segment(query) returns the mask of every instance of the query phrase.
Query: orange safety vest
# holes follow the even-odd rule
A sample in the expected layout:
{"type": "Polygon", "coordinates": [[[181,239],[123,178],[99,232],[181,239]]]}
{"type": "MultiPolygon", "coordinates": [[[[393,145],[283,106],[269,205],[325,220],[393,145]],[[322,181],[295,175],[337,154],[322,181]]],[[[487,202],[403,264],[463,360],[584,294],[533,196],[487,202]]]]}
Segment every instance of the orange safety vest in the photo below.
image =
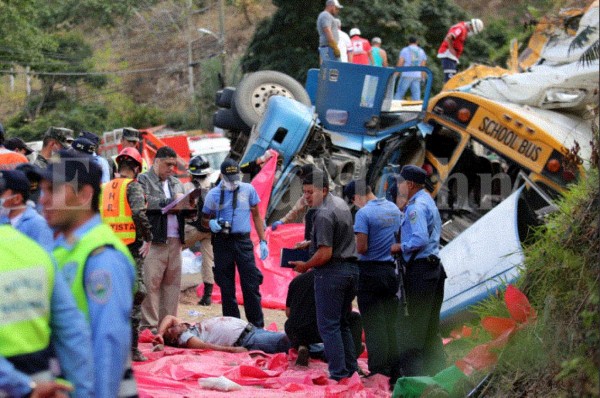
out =
{"type": "Polygon", "coordinates": [[[136,238],[136,234],[135,225],[133,221],[131,208],[127,199],[127,187],[134,180],[127,178],[117,178],[103,184],[100,203],[100,211],[103,222],[109,225],[117,236],[127,245],[133,243],[136,238]]]}
{"type": "Polygon", "coordinates": [[[27,163],[29,162],[28,158],[23,155],[19,153],[8,150],[0,146],[0,171],[5,170],[12,170],[16,168],[16,166],[22,163],[27,163]]]}

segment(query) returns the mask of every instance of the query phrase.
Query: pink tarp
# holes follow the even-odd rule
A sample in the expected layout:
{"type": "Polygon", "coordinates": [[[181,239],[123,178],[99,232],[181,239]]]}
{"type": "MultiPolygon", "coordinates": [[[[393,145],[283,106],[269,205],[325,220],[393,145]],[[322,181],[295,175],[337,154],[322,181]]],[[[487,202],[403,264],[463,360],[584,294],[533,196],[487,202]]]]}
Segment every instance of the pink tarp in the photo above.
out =
{"type": "MultiPolygon", "coordinates": [[[[260,290],[262,297],[262,304],[263,308],[284,309],[287,293],[287,287],[296,274],[292,269],[280,267],[280,254],[282,248],[292,248],[294,244],[303,240],[304,236],[304,224],[288,224],[280,226],[275,232],[268,228],[265,232],[270,254],[266,260],[262,261],[259,256],[259,240],[254,228],[252,230],[251,238],[255,246],[255,261],[264,278],[260,290]]],[[[259,174],[251,181],[256,190],[261,200],[258,206],[262,219],[264,219],[273,185],[277,162],[277,157],[275,154],[265,165],[259,174]]],[[[236,271],[236,296],[239,304],[243,303],[239,275],[236,271]]],[[[211,298],[218,303],[221,299],[221,293],[216,284],[211,298]]],[[[198,297],[202,296],[203,288],[200,284],[197,289],[198,297]]]]}
{"type": "MultiPolygon", "coordinates": [[[[308,398],[327,397],[348,397],[377,398],[390,396],[387,377],[378,375],[362,380],[357,374],[339,383],[328,379],[327,365],[320,361],[311,361],[308,368],[294,366],[297,353],[292,349],[288,355],[282,353],[269,355],[258,351],[234,354],[207,350],[197,350],[166,347],[164,351],[153,352],[151,343],[146,343],[153,338],[148,330],[141,333],[139,348],[150,360],[133,364],[140,397],[164,398],[177,396],[194,397],[287,397],[304,397],[308,398]],[[223,376],[242,386],[241,390],[226,392],[203,389],[199,384],[198,379],[223,376]]],[[[360,368],[366,369],[366,359],[359,359],[360,368]]]]}

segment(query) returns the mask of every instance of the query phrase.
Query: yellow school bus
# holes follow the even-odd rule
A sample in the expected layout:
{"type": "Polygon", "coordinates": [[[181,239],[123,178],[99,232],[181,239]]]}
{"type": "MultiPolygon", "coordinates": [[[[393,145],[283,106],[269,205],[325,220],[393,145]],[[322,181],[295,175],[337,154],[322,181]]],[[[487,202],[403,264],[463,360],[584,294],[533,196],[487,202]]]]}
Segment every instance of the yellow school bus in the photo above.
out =
{"type": "Polygon", "coordinates": [[[523,172],[540,187],[551,195],[556,195],[585,173],[582,159],[589,159],[591,152],[590,142],[592,137],[591,122],[574,115],[509,103],[503,103],[465,92],[445,91],[430,100],[425,120],[432,128],[432,132],[426,138],[427,149],[425,167],[429,172],[434,197],[452,174],[464,173],[467,177],[485,173],[496,174],[500,172],[510,176],[513,182],[519,172],[523,172]]]}

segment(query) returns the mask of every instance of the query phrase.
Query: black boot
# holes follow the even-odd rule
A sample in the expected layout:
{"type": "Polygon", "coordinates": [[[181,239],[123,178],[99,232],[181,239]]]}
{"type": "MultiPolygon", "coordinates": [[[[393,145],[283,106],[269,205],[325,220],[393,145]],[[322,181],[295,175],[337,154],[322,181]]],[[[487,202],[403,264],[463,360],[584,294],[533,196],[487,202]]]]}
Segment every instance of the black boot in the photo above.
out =
{"type": "Polygon", "coordinates": [[[213,303],[211,297],[213,288],[213,284],[208,283],[204,283],[204,290],[203,295],[198,304],[204,306],[209,306],[213,303]]]}

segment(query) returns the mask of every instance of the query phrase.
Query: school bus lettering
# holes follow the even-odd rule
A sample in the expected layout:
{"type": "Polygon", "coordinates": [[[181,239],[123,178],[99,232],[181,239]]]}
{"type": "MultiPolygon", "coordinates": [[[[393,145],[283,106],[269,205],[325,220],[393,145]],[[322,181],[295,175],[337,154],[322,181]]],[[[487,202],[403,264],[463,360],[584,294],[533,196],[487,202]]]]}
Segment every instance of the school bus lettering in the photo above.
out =
{"type": "Polygon", "coordinates": [[[484,117],[479,127],[479,130],[514,150],[517,139],[517,135],[513,131],[502,125],[492,120],[487,117],[484,117]]]}
{"type": "Polygon", "coordinates": [[[523,155],[524,155],[533,161],[537,161],[539,157],[540,151],[541,153],[541,148],[530,142],[526,139],[525,138],[519,147],[518,152],[523,155]]]}
{"type": "Polygon", "coordinates": [[[479,126],[478,127],[479,131],[483,132],[488,136],[507,146],[513,150],[535,162],[539,159],[540,152],[542,151],[542,148],[525,139],[521,139],[516,133],[505,126],[487,117],[483,117],[479,126]]]}

